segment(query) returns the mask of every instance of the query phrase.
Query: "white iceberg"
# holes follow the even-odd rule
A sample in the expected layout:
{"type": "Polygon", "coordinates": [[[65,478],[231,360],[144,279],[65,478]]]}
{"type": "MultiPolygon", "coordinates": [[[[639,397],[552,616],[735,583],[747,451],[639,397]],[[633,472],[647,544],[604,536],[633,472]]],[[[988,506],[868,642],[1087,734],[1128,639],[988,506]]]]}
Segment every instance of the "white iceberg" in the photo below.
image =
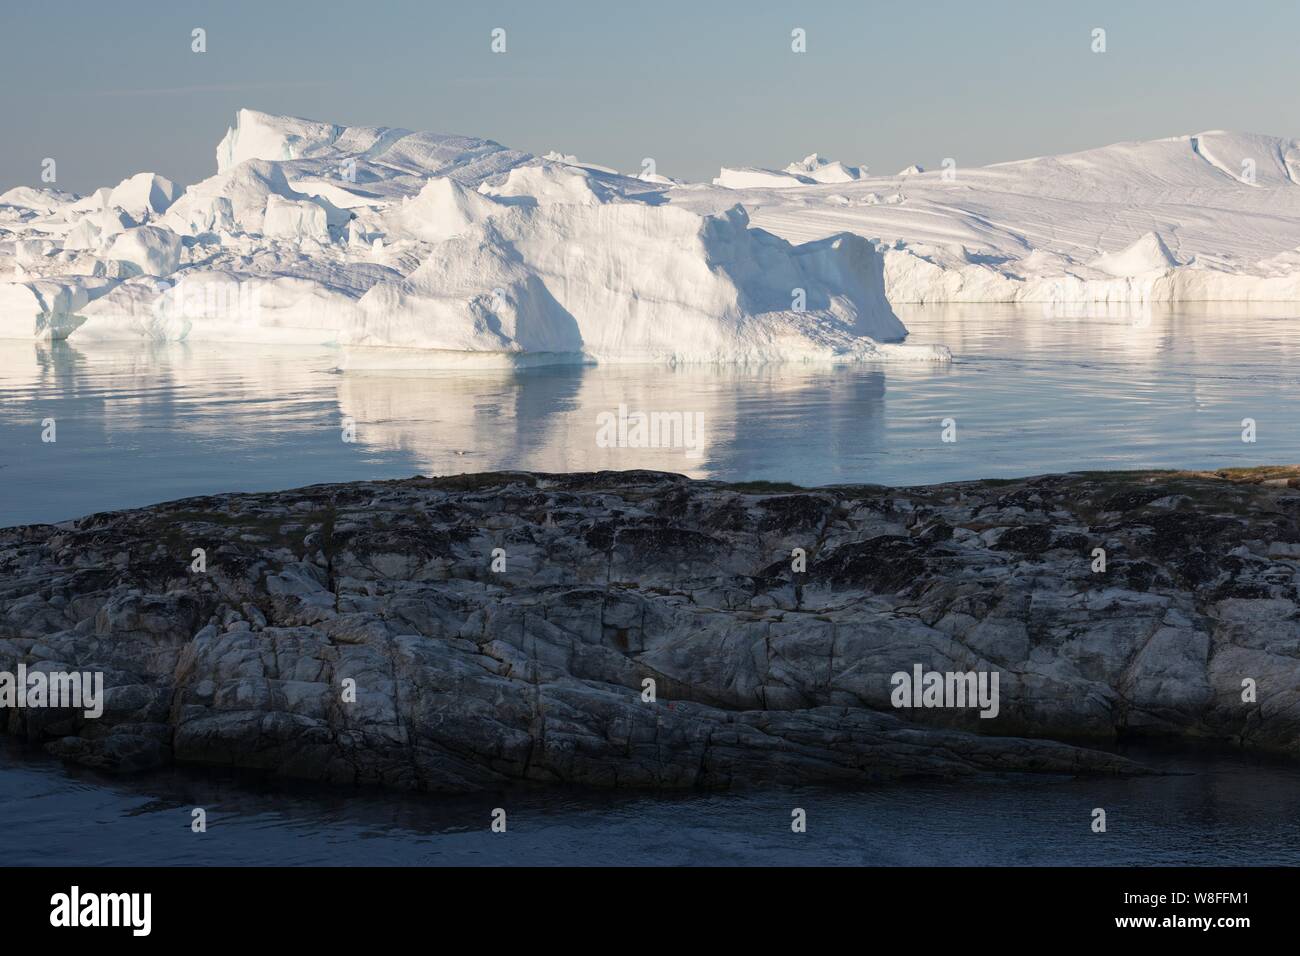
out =
{"type": "MultiPolygon", "coordinates": [[[[719,216],[704,217],[668,207],[619,203],[508,208],[440,245],[404,280],[377,284],[358,303],[359,316],[340,341],[353,346],[501,353],[503,357],[545,353],[598,362],[756,362],[837,358],[853,360],[891,355],[931,359],[944,357],[942,350],[889,348],[907,334],[883,296],[883,261],[870,242],[849,234],[798,247],[749,226],[745,211],[738,206],[719,216]]],[[[373,352],[349,364],[373,367],[389,361],[406,367],[421,359],[373,352]]]]}
{"type": "Polygon", "coordinates": [[[168,276],[179,266],[182,245],[180,237],[169,229],[155,226],[141,226],[123,231],[114,238],[106,253],[106,259],[127,263],[130,267],[125,274],[156,276],[168,276]]]}
{"type": "Polygon", "coordinates": [[[609,190],[584,169],[560,164],[541,165],[517,167],[511,170],[499,185],[484,182],[478,190],[484,196],[522,200],[535,205],[598,205],[611,199],[609,190]]]}
{"type": "Polygon", "coordinates": [[[713,179],[712,184],[729,189],[787,189],[814,184],[815,180],[803,175],[754,167],[723,167],[718,177],[713,179]]]}
{"type": "Polygon", "coordinates": [[[328,223],[325,208],[313,201],[288,199],[276,194],[269,194],[263,220],[263,234],[268,237],[297,241],[310,240],[321,242],[329,242],[328,223]]]}
{"type": "Polygon", "coordinates": [[[1179,266],[1178,261],[1169,250],[1163,239],[1156,232],[1147,232],[1123,249],[1101,255],[1087,264],[1092,268],[1115,277],[1134,277],[1154,272],[1161,272],[1179,266]]]}
{"type": "Polygon", "coordinates": [[[841,162],[824,159],[815,152],[798,161],[790,163],[782,171],[757,167],[723,167],[718,177],[713,179],[713,185],[731,189],[791,189],[811,185],[856,182],[868,172],[866,167],[848,166],[841,162]]]}
{"type": "Polygon", "coordinates": [[[739,205],[705,215],[664,202],[676,185],[631,177],[562,154],[540,160],[488,141],[383,128],[354,128],[242,110],[217,149],[218,173],[182,191],[153,173],[142,173],[83,199],[33,190],[11,193],[19,236],[0,251],[0,275],[10,262],[3,300],[14,314],[0,329],[11,335],[332,343],[346,348],[346,367],[569,362],[749,362],[948,357],[941,347],[905,347],[906,331],[885,301],[883,257],[871,240],[848,234],[797,245],[752,226],[739,205]]]}
{"type": "Polygon", "coordinates": [[[1300,143],[1274,137],[1216,131],[981,167],[946,164],[942,173],[880,176],[812,154],[782,170],[729,166],[713,183],[681,184],[652,174],[631,177],[560,152],[542,160],[487,140],[382,127],[351,127],[242,110],[218,148],[217,174],[182,191],[154,173],[142,173],[81,198],[51,189],[18,187],[0,195],[0,330],[21,337],[144,335],[165,338],[335,343],[347,349],[346,365],[576,361],[739,362],[944,356],[942,349],[908,349],[890,304],[924,302],[1146,303],[1220,299],[1251,301],[1300,299],[1300,143]]]}
{"type": "Polygon", "coordinates": [[[848,166],[841,162],[829,160],[821,157],[815,152],[801,160],[790,164],[784,169],[787,173],[811,179],[819,183],[837,183],[854,182],[866,175],[868,171],[866,166],[848,166]]]}
{"type": "Polygon", "coordinates": [[[378,217],[377,224],[387,235],[399,239],[406,238],[432,242],[439,242],[462,233],[471,226],[485,219],[501,208],[492,199],[465,188],[450,178],[440,177],[429,180],[417,195],[394,204],[378,217]]]}
{"type": "Polygon", "coordinates": [[[176,199],[179,191],[175,184],[165,178],[153,173],[144,172],[125,179],[111,191],[104,205],[118,207],[138,222],[144,222],[163,214],[176,199]]]}
{"type": "MultiPolygon", "coordinates": [[[[811,184],[745,194],[754,224],[798,243],[845,231],[881,240],[886,262],[886,293],[892,304],[949,302],[1168,303],[1191,301],[1294,301],[1300,284],[1300,263],[1286,255],[1300,246],[1300,142],[1257,134],[1212,131],[979,167],[948,164],[936,175],[912,166],[889,178],[866,175],[828,191],[811,184]],[[948,251],[956,244],[966,250],[959,256],[948,251]]],[[[736,202],[729,183],[667,190],[668,201],[701,212],[717,212],[736,202]]]]}
{"type": "Polygon", "coordinates": [[[59,190],[18,186],[0,194],[0,207],[9,207],[15,211],[30,213],[50,214],[63,207],[71,205],[77,197],[59,190]]]}
{"type": "Polygon", "coordinates": [[[96,223],[92,217],[87,216],[78,221],[66,235],[63,242],[63,248],[67,250],[93,250],[99,246],[102,230],[100,225],[96,223]]]}

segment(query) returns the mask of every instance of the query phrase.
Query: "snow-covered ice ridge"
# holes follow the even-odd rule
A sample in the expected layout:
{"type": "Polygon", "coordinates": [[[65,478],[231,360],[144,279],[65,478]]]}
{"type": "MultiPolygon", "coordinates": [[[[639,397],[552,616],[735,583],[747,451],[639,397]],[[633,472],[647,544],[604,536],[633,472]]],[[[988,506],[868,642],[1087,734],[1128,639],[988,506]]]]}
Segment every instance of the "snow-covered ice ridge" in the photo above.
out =
{"type": "Polygon", "coordinates": [[[903,345],[907,332],[884,298],[883,257],[871,241],[848,232],[797,245],[750,225],[744,208],[733,202],[705,215],[668,202],[666,177],[631,178],[560,155],[539,159],[486,140],[382,128],[355,128],[242,110],[217,148],[217,175],[182,190],[161,176],[145,172],[85,197],[22,186],[0,195],[0,337],[90,339],[133,335],[153,339],[334,343],[344,347],[344,368],[417,369],[446,366],[583,362],[761,362],[799,360],[947,359],[944,347],[903,345]]]}
{"type": "Polygon", "coordinates": [[[889,303],[953,301],[1176,301],[1182,299],[1300,299],[1300,153],[1295,142],[1243,134],[1209,133],[973,169],[907,170],[887,178],[813,154],[780,170],[727,169],[711,184],[684,183],[651,173],[629,176],[555,152],[540,159],[486,140],[384,128],[350,127],[242,110],[217,148],[217,175],[184,189],[147,171],[85,197],[22,186],[0,195],[0,336],[10,338],[121,337],[335,343],[345,347],[344,367],[406,368],[583,361],[728,362],[887,358],[947,359],[945,348],[900,345],[907,333],[889,303]]]}
{"type": "Polygon", "coordinates": [[[740,200],[755,224],[793,242],[805,242],[844,230],[874,239],[885,260],[886,295],[891,303],[979,302],[1144,303],[1191,301],[1300,301],[1300,142],[1262,135],[1213,131],[1193,135],[1111,145],[1082,152],[971,168],[951,164],[932,169],[912,166],[890,177],[840,165],[819,183],[812,176],[827,165],[815,155],[782,170],[724,169],[711,188],[671,191],[672,202],[703,213],[740,200]]]}

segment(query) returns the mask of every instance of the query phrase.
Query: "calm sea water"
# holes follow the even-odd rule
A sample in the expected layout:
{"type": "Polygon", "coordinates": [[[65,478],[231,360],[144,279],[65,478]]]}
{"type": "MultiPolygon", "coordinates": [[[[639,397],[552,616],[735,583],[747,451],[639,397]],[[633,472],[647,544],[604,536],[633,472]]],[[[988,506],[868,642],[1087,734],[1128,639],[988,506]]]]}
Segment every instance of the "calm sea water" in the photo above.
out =
{"type": "MultiPolygon", "coordinates": [[[[339,374],[334,350],[255,346],[86,346],[0,341],[0,527],[214,492],[282,488],[318,482],[512,468],[558,471],[653,467],[701,477],[780,480],[812,485],[840,482],[921,483],[1088,468],[1216,467],[1300,461],[1300,318],[1284,310],[1208,307],[1134,317],[1122,314],[1048,318],[1039,310],[980,307],[905,310],[914,341],[947,343],[955,354],[954,364],[737,368],[607,367],[398,376],[339,374]],[[602,449],[596,441],[598,415],[627,410],[697,412],[706,427],[697,457],[678,449],[602,449]],[[1257,421],[1257,442],[1241,442],[1243,418],[1257,421]],[[957,442],[940,441],[943,419],[956,420],[957,442]],[[46,419],[55,420],[57,442],[40,440],[46,419]],[[341,440],[346,421],[355,423],[355,442],[341,440]]],[[[215,772],[176,771],[123,781],[67,767],[0,741],[0,828],[10,864],[692,864],[1300,864],[1300,765],[1197,749],[1129,753],[1177,774],[1128,780],[1007,777],[957,783],[905,783],[853,791],[808,788],[705,795],[654,795],[524,791],[459,798],[316,789],[215,772]],[[491,809],[508,808],[508,834],[488,832],[491,809]],[[208,809],[209,833],[190,833],[190,810],[208,809]],[[791,808],[808,811],[808,834],[790,833],[791,808]],[[1108,833],[1091,833],[1091,810],[1108,810],[1108,833]]]]}
{"type": "Polygon", "coordinates": [[[217,772],[172,771],[133,779],[115,779],[16,752],[0,743],[0,823],[8,865],[698,865],[1300,865],[1300,765],[1183,748],[1170,752],[1129,750],[1128,755],[1176,772],[1167,776],[1090,780],[1013,776],[963,782],[891,784],[850,791],[808,788],[679,795],[616,794],[578,791],[519,791],[462,797],[321,789],[217,772]],[[497,806],[507,810],[507,833],[490,833],[491,813],[497,806]],[[807,812],[807,833],[790,832],[791,811],[798,806],[807,812]],[[208,832],[191,833],[192,809],[207,810],[208,832]],[[1092,833],[1092,810],[1107,810],[1107,833],[1092,833]]]}
{"type": "Polygon", "coordinates": [[[512,468],[553,471],[653,468],[728,480],[774,479],[808,485],[844,482],[921,483],[1087,468],[1216,467],[1300,461],[1300,319],[1292,312],[1211,307],[1142,316],[1045,317],[1040,309],[980,306],[905,310],[913,341],[947,343],[956,355],[952,365],[705,367],[586,367],[403,376],[338,374],[336,350],[244,345],[92,346],[0,341],[0,525],[69,519],[86,513],[214,492],[284,488],[319,482],[512,468]],[[705,428],[696,456],[684,450],[598,447],[598,415],[636,410],[696,413],[705,428]],[[1257,442],[1242,442],[1242,419],[1257,421],[1257,442]],[[957,442],[941,442],[943,419],[955,419],[957,442]],[[46,419],[55,419],[56,442],[41,441],[46,419]],[[356,442],[344,442],[342,424],[354,421],[356,442]]]}

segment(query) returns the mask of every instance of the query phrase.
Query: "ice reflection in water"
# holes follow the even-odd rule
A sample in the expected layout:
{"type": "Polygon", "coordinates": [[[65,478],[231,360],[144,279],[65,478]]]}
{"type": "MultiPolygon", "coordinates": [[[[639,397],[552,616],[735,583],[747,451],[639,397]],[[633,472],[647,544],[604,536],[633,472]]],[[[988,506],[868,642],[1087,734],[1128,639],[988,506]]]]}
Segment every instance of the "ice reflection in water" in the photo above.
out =
{"type": "Polygon", "coordinates": [[[1046,315],[1042,307],[984,306],[899,308],[915,342],[946,342],[957,357],[953,365],[623,366],[441,372],[421,376],[334,373],[340,355],[330,349],[237,345],[85,345],[0,341],[0,525],[69,518],[85,513],[213,492],[281,488],[318,482],[501,469],[560,471],[653,468],[718,479],[787,481],[807,485],[848,482],[921,483],[1087,468],[1216,467],[1300,461],[1300,325],[1291,306],[1191,305],[1171,311],[1046,315]],[[684,448],[600,447],[597,419],[620,408],[636,411],[696,413],[705,425],[701,456],[691,457],[684,448]],[[42,444],[40,422],[56,418],[58,442],[42,444]],[[1258,442],[1241,442],[1241,420],[1258,422],[1258,442]],[[958,441],[940,442],[941,421],[956,419],[958,441]],[[341,423],[349,417],[358,425],[354,445],[341,441],[341,423]]]}

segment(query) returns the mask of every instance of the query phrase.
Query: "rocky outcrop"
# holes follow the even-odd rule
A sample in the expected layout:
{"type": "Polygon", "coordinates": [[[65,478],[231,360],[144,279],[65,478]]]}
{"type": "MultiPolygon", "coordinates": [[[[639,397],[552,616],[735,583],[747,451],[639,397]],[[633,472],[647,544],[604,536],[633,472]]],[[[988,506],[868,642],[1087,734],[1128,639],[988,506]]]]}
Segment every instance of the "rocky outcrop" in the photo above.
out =
{"type": "Polygon", "coordinates": [[[260,768],[295,777],[435,790],[474,790],[520,781],[638,787],[705,787],[1013,771],[1123,773],[1143,768],[1090,745],[1140,734],[1215,738],[1292,754],[1300,753],[1300,468],[1236,474],[1091,473],[913,488],[731,485],[647,472],[548,475],[505,473],[320,486],[279,493],[220,495],[48,525],[0,530],[0,669],[103,670],[107,692],[101,719],[63,710],[8,709],[0,724],[74,761],[125,770],[175,761],[260,768]],[[942,672],[997,673],[1001,703],[991,719],[971,707],[895,708],[890,675],[917,667],[942,672]]]}

